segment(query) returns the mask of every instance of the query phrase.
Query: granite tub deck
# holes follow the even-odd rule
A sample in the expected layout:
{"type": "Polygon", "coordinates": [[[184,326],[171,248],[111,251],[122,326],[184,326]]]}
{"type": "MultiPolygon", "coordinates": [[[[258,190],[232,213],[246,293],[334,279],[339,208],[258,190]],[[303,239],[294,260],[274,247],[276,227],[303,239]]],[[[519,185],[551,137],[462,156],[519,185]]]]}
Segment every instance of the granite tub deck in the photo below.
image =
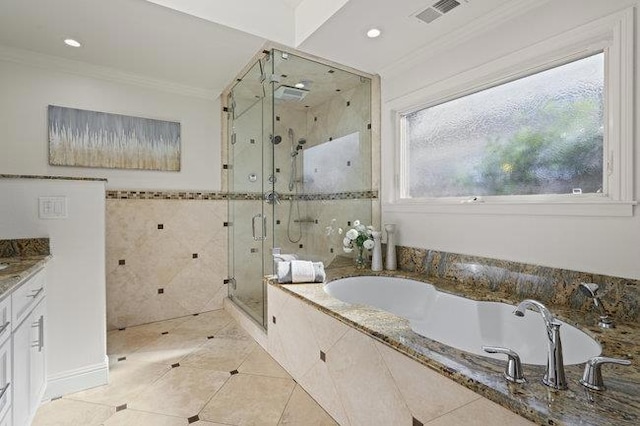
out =
{"type": "MultiPolygon", "coordinates": [[[[613,365],[605,365],[602,370],[607,391],[601,392],[589,391],[577,382],[582,376],[584,364],[565,367],[569,390],[555,391],[541,384],[545,366],[524,365],[524,371],[527,382],[521,385],[508,383],[502,375],[506,361],[482,357],[458,350],[417,334],[410,329],[409,321],[384,311],[361,305],[352,305],[334,298],[325,293],[322,284],[291,284],[281,285],[271,279],[268,284],[276,286],[338,320],[351,326],[399,351],[460,384],[530,420],[542,425],[640,425],[640,347],[635,343],[640,341],[640,328],[636,322],[618,323],[617,329],[603,330],[595,326],[596,318],[595,314],[564,309],[551,305],[550,309],[559,319],[576,326],[595,338],[603,347],[603,356],[630,359],[633,364],[628,367],[613,365]]],[[[518,304],[509,295],[454,281],[424,277],[416,273],[400,271],[373,273],[369,271],[358,271],[351,267],[327,269],[327,282],[341,278],[358,275],[377,275],[401,277],[431,283],[440,290],[472,299],[518,304]]]]}

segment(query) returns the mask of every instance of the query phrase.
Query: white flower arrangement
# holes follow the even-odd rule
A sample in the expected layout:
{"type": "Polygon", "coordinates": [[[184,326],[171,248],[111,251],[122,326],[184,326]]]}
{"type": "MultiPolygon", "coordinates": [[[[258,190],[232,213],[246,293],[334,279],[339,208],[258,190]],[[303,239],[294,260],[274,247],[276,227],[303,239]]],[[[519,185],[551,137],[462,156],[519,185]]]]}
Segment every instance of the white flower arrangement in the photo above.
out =
{"type": "Polygon", "coordinates": [[[373,249],[374,243],[372,236],[373,227],[362,225],[358,219],[353,222],[353,227],[347,231],[343,240],[343,248],[344,252],[348,253],[352,252],[355,247],[362,248],[369,250],[373,249]]]}

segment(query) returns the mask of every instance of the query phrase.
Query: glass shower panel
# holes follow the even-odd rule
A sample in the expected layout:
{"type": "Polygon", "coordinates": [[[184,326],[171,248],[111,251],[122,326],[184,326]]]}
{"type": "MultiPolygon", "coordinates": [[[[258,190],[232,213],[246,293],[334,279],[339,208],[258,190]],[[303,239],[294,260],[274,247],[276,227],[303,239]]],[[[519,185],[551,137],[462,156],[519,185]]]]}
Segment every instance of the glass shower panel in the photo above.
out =
{"type": "Polygon", "coordinates": [[[229,297],[259,324],[266,328],[266,290],[264,276],[274,274],[272,249],[278,249],[284,254],[294,254],[305,260],[322,261],[328,265],[342,252],[342,235],[339,230],[348,228],[355,219],[367,224],[372,223],[371,172],[371,80],[333,66],[274,49],[262,56],[232,88],[228,99],[229,195],[229,263],[230,276],[229,297]]]}
{"type": "Polygon", "coordinates": [[[265,177],[264,146],[272,144],[268,141],[270,135],[264,124],[265,110],[270,111],[270,99],[266,95],[267,91],[263,84],[265,71],[265,60],[263,59],[254,65],[232,89],[228,103],[230,107],[229,122],[229,161],[231,168],[229,175],[229,210],[230,226],[229,230],[230,242],[229,264],[232,277],[229,288],[229,296],[249,314],[255,321],[264,326],[265,310],[263,280],[265,242],[268,237],[268,215],[264,208],[263,193],[267,190],[268,176],[265,177]]]}

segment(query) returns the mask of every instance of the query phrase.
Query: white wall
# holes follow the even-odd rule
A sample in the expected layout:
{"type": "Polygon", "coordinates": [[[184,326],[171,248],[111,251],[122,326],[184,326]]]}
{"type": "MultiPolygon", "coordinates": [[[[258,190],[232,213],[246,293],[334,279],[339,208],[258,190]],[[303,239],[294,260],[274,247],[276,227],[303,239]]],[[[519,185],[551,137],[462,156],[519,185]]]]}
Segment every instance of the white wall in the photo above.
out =
{"type": "Polygon", "coordinates": [[[51,397],[104,383],[107,377],[106,346],[105,257],[105,207],[104,182],[27,179],[0,179],[0,238],[7,239],[49,237],[53,257],[47,265],[47,321],[45,326],[47,351],[48,384],[46,396],[51,397]],[[38,218],[38,200],[39,196],[66,196],[68,205],[68,219],[44,220],[38,218]]]}
{"type": "MultiPolygon", "coordinates": [[[[399,227],[398,238],[401,245],[491,257],[561,268],[640,279],[640,218],[637,213],[632,217],[597,217],[470,214],[429,214],[392,211],[389,207],[391,183],[393,179],[393,157],[395,140],[390,104],[406,95],[534,44],[630,6],[639,4],[636,0],[603,1],[599,0],[563,0],[550,7],[546,4],[508,22],[497,25],[446,52],[433,56],[412,59],[411,65],[382,76],[383,102],[382,128],[383,134],[383,203],[383,223],[397,223],[399,227]]],[[[640,149],[635,148],[635,199],[639,199],[640,177],[640,149]]],[[[639,75],[636,54],[635,84],[635,122],[638,123],[640,99],[639,75]]],[[[636,50],[640,44],[636,33],[636,50]]]]}
{"type": "Polygon", "coordinates": [[[220,190],[220,99],[209,100],[92,78],[6,61],[0,59],[0,148],[0,174],[21,174],[102,177],[108,179],[107,189],[147,189],[220,190]],[[48,166],[47,106],[50,104],[83,109],[181,122],[182,149],[181,172],[168,172],[48,166]]]}

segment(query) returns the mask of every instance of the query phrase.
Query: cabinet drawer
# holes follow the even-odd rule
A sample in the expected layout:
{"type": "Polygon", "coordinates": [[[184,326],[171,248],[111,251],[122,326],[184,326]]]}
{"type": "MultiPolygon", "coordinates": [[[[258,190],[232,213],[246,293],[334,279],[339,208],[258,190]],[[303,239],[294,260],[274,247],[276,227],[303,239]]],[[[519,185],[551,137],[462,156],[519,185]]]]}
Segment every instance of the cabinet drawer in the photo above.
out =
{"type": "Polygon", "coordinates": [[[11,297],[12,303],[12,327],[15,328],[27,317],[29,313],[44,296],[45,288],[45,277],[44,270],[40,270],[28,278],[13,292],[11,297]]]}
{"type": "Polygon", "coordinates": [[[6,297],[4,300],[0,301],[0,346],[9,338],[12,331],[12,321],[11,308],[12,306],[11,301],[11,297],[6,297]]]}

